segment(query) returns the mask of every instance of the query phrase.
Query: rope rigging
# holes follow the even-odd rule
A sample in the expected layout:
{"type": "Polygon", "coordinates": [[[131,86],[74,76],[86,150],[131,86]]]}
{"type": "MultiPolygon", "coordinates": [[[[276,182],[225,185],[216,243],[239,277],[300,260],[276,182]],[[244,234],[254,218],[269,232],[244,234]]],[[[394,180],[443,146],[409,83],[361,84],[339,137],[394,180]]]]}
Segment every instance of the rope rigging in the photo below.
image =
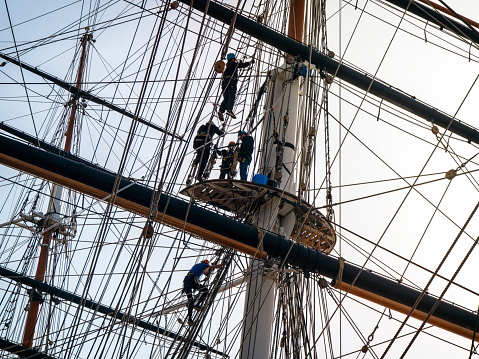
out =
{"type": "MultiPolygon", "coordinates": [[[[91,89],[102,96],[137,108],[135,115],[161,122],[167,130],[184,136],[184,143],[159,136],[144,126],[129,129],[114,113],[76,100],[82,120],[75,128],[74,152],[109,167],[122,168],[123,174],[156,189],[147,219],[64,190],[61,201],[64,224],[79,228],[74,241],[60,233],[52,246],[46,281],[127,313],[130,318],[121,321],[63,302],[57,304],[45,294],[35,340],[41,350],[55,357],[172,357],[221,357],[216,352],[200,352],[192,343],[198,342],[234,358],[245,322],[241,317],[245,283],[214,293],[214,288],[244,279],[249,266],[247,256],[225,252],[223,248],[152,221],[156,218],[160,191],[176,198],[188,175],[186,168],[194,155],[191,146],[198,126],[216,117],[218,108],[207,109],[223,95],[210,58],[223,59],[231,51],[242,57],[253,55],[259,65],[242,73],[235,110],[238,120],[228,117],[222,124],[225,135],[214,137],[211,146],[222,150],[240,129],[255,134],[255,152],[261,151],[276,173],[283,173],[277,184],[298,183],[297,202],[310,201],[315,208],[326,208],[328,221],[334,222],[334,210],[354,208],[355,202],[366,209],[368,202],[379,204],[409,187],[452,224],[459,223],[453,208],[447,208],[432,200],[426,189],[442,184],[439,179],[422,183],[409,180],[400,169],[357,128],[351,129],[342,151],[347,151],[351,137],[370,151],[380,163],[395,173],[394,178],[406,182],[402,188],[388,187],[387,175],[373,173],[379,166],[368,162],[349,183],[358,185],[339,185],[346,196],[333,203],[337,180],[337,140],[336,125],[347,128],[348,112],[341,118],[336,117],[338,88],[350,90],[351,97],[338,99],[345,107],[348,102],[362,113],[370,112],[377,128],[383,124],[428,148],[437,143],[419,132],[427,127],[411,116],[368,98],[358,106],[354,97],[359,93],[336,81],[331,83],[307,62],[305,74],[298,77],[301,95],[293,163],[286,163],[284,154],[290,150],[285,134],[292,127],[291,83],[287,83],[282,96],[275,97],[264,107],[273,82],[266,72],[282,65],[283,54],[235,30],[236,15],[245,14],[279,31],[287,29],[288,3],[265,0],[248,9],[239,1],[232,7],[235,18],[225,26],[182,5],[174,12],[157,12],[170,6],[166,1],[148,9],[142,5],[110,2],[87,5],[76,19],[49,37],[39,33],[38,40],[18,43],[18,52],[26,63],[28,54],[34,55],[77,37],[78,32],[88,23],[102,41],[91,51],[89,61],[103,63],[103,69],[89,67],[91,89]],[[210,296],[203,311],[196,314],[202,319],[194,328],[179,324],[178,319],[184,320],[186,309],[181,308],[167,315],[152,316],[186,298],[181,293],[181,281],[192,263],[200,258],[228,258],[228,270],[220,270],[209,280],[210,296]],[[187,342],[140,329],[134,321],[139,318],[177,333],[180,328],[187,342]],[[121,42],[127,43],[121,57],[108,56],[108,51],[121,42]],[[124,24],[136,30],[132,38],[119,35],[124,24]],[[154,21],[156,28],[164,21],[163,33],[149,32],[154,21]],[[324,155],[317,144],[324,127],[324,155]],[[153,41],[157,35],[162,38],[155,57],[153,41]],[[121,41],[107,37],[112,30],[121,41]],[[364,194],[368,181],[372,188],[364,194]]],[[[275,301],[273,338],[268,357],[272,358],[343,357],[349,348],[338,354],[335,321],[349,305],[318,286],[321,280],[315,273],[297,273],[294,268],[275,263],[277,291],[275,301]],[[341,307],[341,314],[331,311],[330,305],[341,307]]],[[[38,126],[37,138],[56,145],[60,143],[64,129],[60,112],[64,103],[73,104],[64,90],[24,79],[16,82],[29,89],[16,99],[32,105],[31,115],[38,126]],[[31,96],[38,93],[49,107],[47,116],[31,96]]],[[[48,204],[49,183],[24,175],[2,175],[2,214],[12,220],[22,213],[41,212],[48,204]]],[[[31,275],[42,233],[8,225],[2,228],[0,239],[0,259],[25,276],[31,275]]],[[[451,161],[443,171],[432,168],[425,173],[443,175],[446,170],[453,167],[458,175],[448,182],[448,195],[454,196],[456,183],[464,179],[477,190],[475,151],[467,151],[456,135],[447,142],[438,141],[451,161]]],[[[1,337],[18,338],[25,316],[23,309],[33,294],[5,280],[0,299],[3,314],[0,318],[1,337]]],[[[326,27],[326,0],[311,2],[305,25],[309,44],[327,56],[326,27]]],[[[388,332],[385,322],[377,331],[353,325],[353,311],[342,325],[342,339],[355,329],[350,338],[358,356],[362,345],[373,347],[373,336],[388,332]]],[[[407,270],[406,283],[417,283],[407,266],[414,261],[409,251],[400,254],[401,268],[376,255],[369,260],[390,278],[398,278],[407,270]]],[[[392,251],[390,243],[380,245],[361,227],[348,238],[341,237],[347,250],[354,248],[364,258],[373,246],[392,251]]],[[[262,205],[259,201],[244,207],[245,217],[214,208],[215,212],[254,224],[255,214],[262,205]]],[[[65,50],[55,50],[31,63],[52,64],[65,50]]],[[[443,50],[460,59],[469,56],[465,45],[443,50]]],[[[214,150],[206,165],[205,178],[215,178],[214,150]]],[[[260,152],[250,167],[250,174],[262,173],[260,152]]],[[[433,31],[427,26],[428,44],[438,48],[442,43],[428,35],[433,31]]],[[[298,228],[306,227],[305,213],[297,214],[298,228]]],[[[16,124],[20,117],[6,113],[3,120],[16,124]]],[[[375,228],[383,229],[380,216],[372,215],[375,228]]],[[[74,77],[74,62],[69,59],[67,77],[74,77]]],[[[268,224],[279,231],[283,224],[274,218],[268,224]]],[[[408,226],[408,241],[420,239],[408,226]]],[[[299,72],[303,64],[296,63],[287,70],[299,72]]],[[[19,36],[21,27],[13,22],[12,28],[19,36]]],[[[468,240],[476,237],[471,229],[466,233],[468,240]]],[[[285,196],[279,195],[277,203],[285,203],[285,196]]],[[[410,39],[417,34],[403,32],[410,39]]],[[[471,58],[473,63],[478,60],[473,51],[471,58]]],[[[386,18],[380,21],[389,29],[386,18]]],[[[11,52],[11,42],[4,45],[11,52]]],[[[346,228],[355,229],[348,221],[346,228]]]]}

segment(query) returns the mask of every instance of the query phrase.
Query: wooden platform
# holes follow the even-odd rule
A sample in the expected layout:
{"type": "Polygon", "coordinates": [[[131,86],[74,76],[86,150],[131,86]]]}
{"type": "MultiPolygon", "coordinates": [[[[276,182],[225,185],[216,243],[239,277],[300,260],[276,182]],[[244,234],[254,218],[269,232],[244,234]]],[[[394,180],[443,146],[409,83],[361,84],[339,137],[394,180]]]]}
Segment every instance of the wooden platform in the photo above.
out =
{"type": "Polygon", "coordinates": [[[323,215],[303,200],[298,201],[298,197],[290,193],[284,192],[280,189],[247,181],[223,179],[216,179],[199,182],[183,189],[180,193],[184,195],[206,203],[215,207],[232,213],[240,217],[246,217],[247,214],[253,212],[261,205],[276,197],[280,199],[279,210],[279,214],[284,216],[292,211],[296,214],[296,221],[293,231],[291,235],[291,239],[305,245],[322,251],[330,254],[336,242],[336,237],[334,229],[323,215]]]}

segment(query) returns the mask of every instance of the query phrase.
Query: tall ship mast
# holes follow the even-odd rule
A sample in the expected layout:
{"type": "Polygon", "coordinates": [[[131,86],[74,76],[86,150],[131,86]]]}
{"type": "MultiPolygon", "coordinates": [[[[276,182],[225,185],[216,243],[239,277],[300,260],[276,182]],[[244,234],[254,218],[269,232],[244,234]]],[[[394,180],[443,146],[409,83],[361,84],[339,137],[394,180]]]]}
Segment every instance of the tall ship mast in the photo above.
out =
{"type": "Polygon", "coordinates": [[[477,152],[479,133],[475,125],[479,35],[474,12],[479,5],[470,2],[301,0],[253,2],[177,1],[78,2],[24,6],[7,0],[0,14],[0,115],[0,207],[0,349],[3,357],[62,358],[335,358],[476,357],[479,286],[474,276],[477,265],[477,152]],[[191,300],[184,285],[198,263],[211,268],[205,271],[191,300]],[[230,91],[231,63],[240,64],[234,93],[230,91]],[[249,158],[248,143],[254,144],[249,158]]]}

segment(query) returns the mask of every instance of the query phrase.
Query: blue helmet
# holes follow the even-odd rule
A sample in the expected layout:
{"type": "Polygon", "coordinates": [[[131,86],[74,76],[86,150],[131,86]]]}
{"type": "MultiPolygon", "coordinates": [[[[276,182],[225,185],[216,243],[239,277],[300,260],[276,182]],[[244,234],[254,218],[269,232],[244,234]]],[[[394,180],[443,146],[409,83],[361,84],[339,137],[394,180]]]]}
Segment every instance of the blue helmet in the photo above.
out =
{"type": "Polygon", "coordinates": [[[233,53],[229,53],[228,55],[227,53],[227,58],[228,60],[233,59],[235,58],[235,54],[233,53]]]}
{"type": "Polygon", "coordinates": [[[238,132],[238,136],[240,136],[244,134],[245,135],[247,135],[247,132],[243,130],[238,132]]]}

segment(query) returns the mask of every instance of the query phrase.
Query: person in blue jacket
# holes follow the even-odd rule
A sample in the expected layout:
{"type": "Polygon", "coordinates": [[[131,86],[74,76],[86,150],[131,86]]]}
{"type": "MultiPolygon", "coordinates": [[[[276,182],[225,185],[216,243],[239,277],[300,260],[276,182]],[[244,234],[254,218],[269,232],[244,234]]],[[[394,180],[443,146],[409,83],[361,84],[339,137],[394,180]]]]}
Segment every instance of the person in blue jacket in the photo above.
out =
{"type": "Polygon", "coordinates": [[[219,265],[210,265],[208,260],[206,259],[201,262],[193,266],[184,279],[183,286],[183,291],[186,295],[188,299],[188,324],[193,325],[192,313],[194,308],[200,309],[207,296],[208,292],[208,288],[206,286],[199,284],[199,279],[206,269],[210,270],[222,267],[225,265],[224,263],[219,265]],[[201,295],[198,301],[195,306],[195,299],[192,294],[193,290],[197,290],[201,295]]]}

